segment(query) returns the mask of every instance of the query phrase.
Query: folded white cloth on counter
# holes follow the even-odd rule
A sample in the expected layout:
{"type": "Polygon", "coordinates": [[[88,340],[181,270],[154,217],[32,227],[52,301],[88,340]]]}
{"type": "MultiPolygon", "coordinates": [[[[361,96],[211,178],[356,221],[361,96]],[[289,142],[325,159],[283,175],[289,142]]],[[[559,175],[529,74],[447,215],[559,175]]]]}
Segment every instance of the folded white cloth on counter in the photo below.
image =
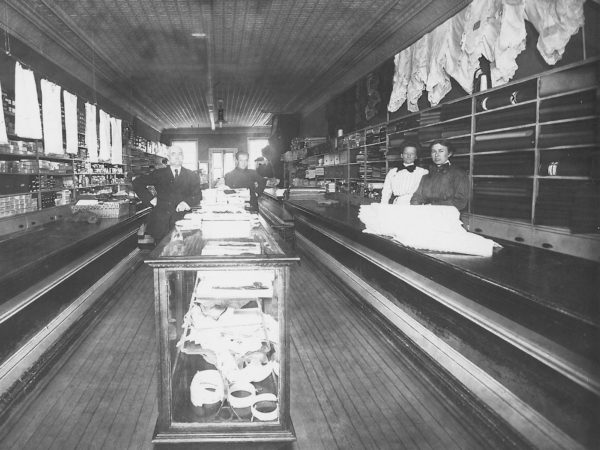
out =
{"type": "Polygon", "coordinates": [[[16,62],[15,67],[15,134],[21,137],[35,139],[42,139],[42,134],[41,119],[36,85],[33,71],[23,68],[19,62],[16,62]]]}
{"type": "Polygon", "coordinates": [[[422,205],[390,205],[377,203],[369,205],[362,205],[359,214],[359,218],[366,226],[365,232],[380,235],[389,236],[404,245],[418,249],[441,252],[448,252],[482,256],[492,256],[494,246],[499,246],[494,241],[466,231],[459,220],[460,215],[458,210],[452,206],[422,205]]]}

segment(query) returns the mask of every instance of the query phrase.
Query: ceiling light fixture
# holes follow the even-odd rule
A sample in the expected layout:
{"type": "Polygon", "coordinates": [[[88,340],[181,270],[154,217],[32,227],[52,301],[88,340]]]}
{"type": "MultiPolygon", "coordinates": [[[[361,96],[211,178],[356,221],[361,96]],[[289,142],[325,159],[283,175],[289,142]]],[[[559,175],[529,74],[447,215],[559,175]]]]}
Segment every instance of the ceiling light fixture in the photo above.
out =
{"type": "Polygon", "coordinates": [[[203,38],[207,37],[207,33],[195,32],[190,34],[192,35],[190,36],[197,38],[203,38]]]}
{"type": "Polygon", "coordinates": [[[225,120],[224,113],[223,100],[218,98],[217,124],[218,123],[220,128],[222,128],[223,124],[228,122],[225,120]]]}

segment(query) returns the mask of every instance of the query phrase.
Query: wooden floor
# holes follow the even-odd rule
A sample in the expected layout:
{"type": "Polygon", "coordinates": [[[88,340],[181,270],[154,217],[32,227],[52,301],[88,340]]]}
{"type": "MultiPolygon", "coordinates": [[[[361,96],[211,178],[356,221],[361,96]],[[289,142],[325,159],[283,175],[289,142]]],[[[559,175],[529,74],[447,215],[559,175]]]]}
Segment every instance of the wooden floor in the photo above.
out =
{"type": "MultiPolygon", "coordinates": [[[[304,259],[301,265],[294,267],[291,286],[291,415],[298,439],[292,449],[390,449],[413,448],[436,449],[475,449],[499,447],[473,418],[437,387],[435,381],[422,375],[413,362],[379,333],[356,305],[349,301],[304,259]]],[[[132,277],[127,288],[115,302],[104,318],[62,364],[57,372],[0,440],[0,449],[55,449],[90,448],[107,449],[152,448],[151,437],[157,415],[156,393],[157,377],[157,356],[155,348],[152,274],[148,267],[142,266],[132,277]]]]}

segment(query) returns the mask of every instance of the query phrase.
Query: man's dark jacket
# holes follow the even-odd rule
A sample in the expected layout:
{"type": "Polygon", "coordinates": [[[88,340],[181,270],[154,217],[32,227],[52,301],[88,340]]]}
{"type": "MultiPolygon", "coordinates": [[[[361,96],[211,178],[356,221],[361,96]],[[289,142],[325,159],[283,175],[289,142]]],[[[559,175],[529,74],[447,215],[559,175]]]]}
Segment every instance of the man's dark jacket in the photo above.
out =
{"type": "Polygon", "coordinates": [[[185,213],[176,213],[176,207],[181,201],[185,201],[190,207],[197,206],[202,198],[199,176],[188,169],[182,167],[176,180],[170,167],[155,170],[149,174],[136,177],[132,184],[135,192],[145,205],[149,205],[154,195],[146,188],[153,185],[157,193],[157,203],[149,215],[147,222],[147,230],[157,242],[165,236],[173,226],[176,220],[181,219],[185,213]]]}
{"type": "Polygon", "coordinates": [[[248,188],[250,192],[250,204],[254,209],[258,210],[258,196],[265,190],[266,180],[258,174],[255,170],[249,169],[241,169],[237,166],[235,169],[225,175],[224,179],[226,186],[227,186],[233,189],[244,188],[248,188]]]}

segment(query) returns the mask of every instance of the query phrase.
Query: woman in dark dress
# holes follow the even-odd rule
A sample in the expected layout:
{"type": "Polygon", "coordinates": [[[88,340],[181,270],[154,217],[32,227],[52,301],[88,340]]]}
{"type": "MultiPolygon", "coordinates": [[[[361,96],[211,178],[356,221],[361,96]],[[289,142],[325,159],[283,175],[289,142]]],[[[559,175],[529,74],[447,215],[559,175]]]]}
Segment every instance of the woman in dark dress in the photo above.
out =
{"type": "Polygon", "coordinates": [[[460,211],[467,207],[469,189],[468,186],[468,177],[465,171],[451,163],[449,159],[452,155],[452,151],[451,144],[445,140],[437,140],[432,143],[430,147],[433,164],[429,169],[429,173],[421,178],[420,183],[416,191],[411,198],[410,204],[415,205],[427,204],[436,205],[447,205],[454,206],[460,211]]]}

